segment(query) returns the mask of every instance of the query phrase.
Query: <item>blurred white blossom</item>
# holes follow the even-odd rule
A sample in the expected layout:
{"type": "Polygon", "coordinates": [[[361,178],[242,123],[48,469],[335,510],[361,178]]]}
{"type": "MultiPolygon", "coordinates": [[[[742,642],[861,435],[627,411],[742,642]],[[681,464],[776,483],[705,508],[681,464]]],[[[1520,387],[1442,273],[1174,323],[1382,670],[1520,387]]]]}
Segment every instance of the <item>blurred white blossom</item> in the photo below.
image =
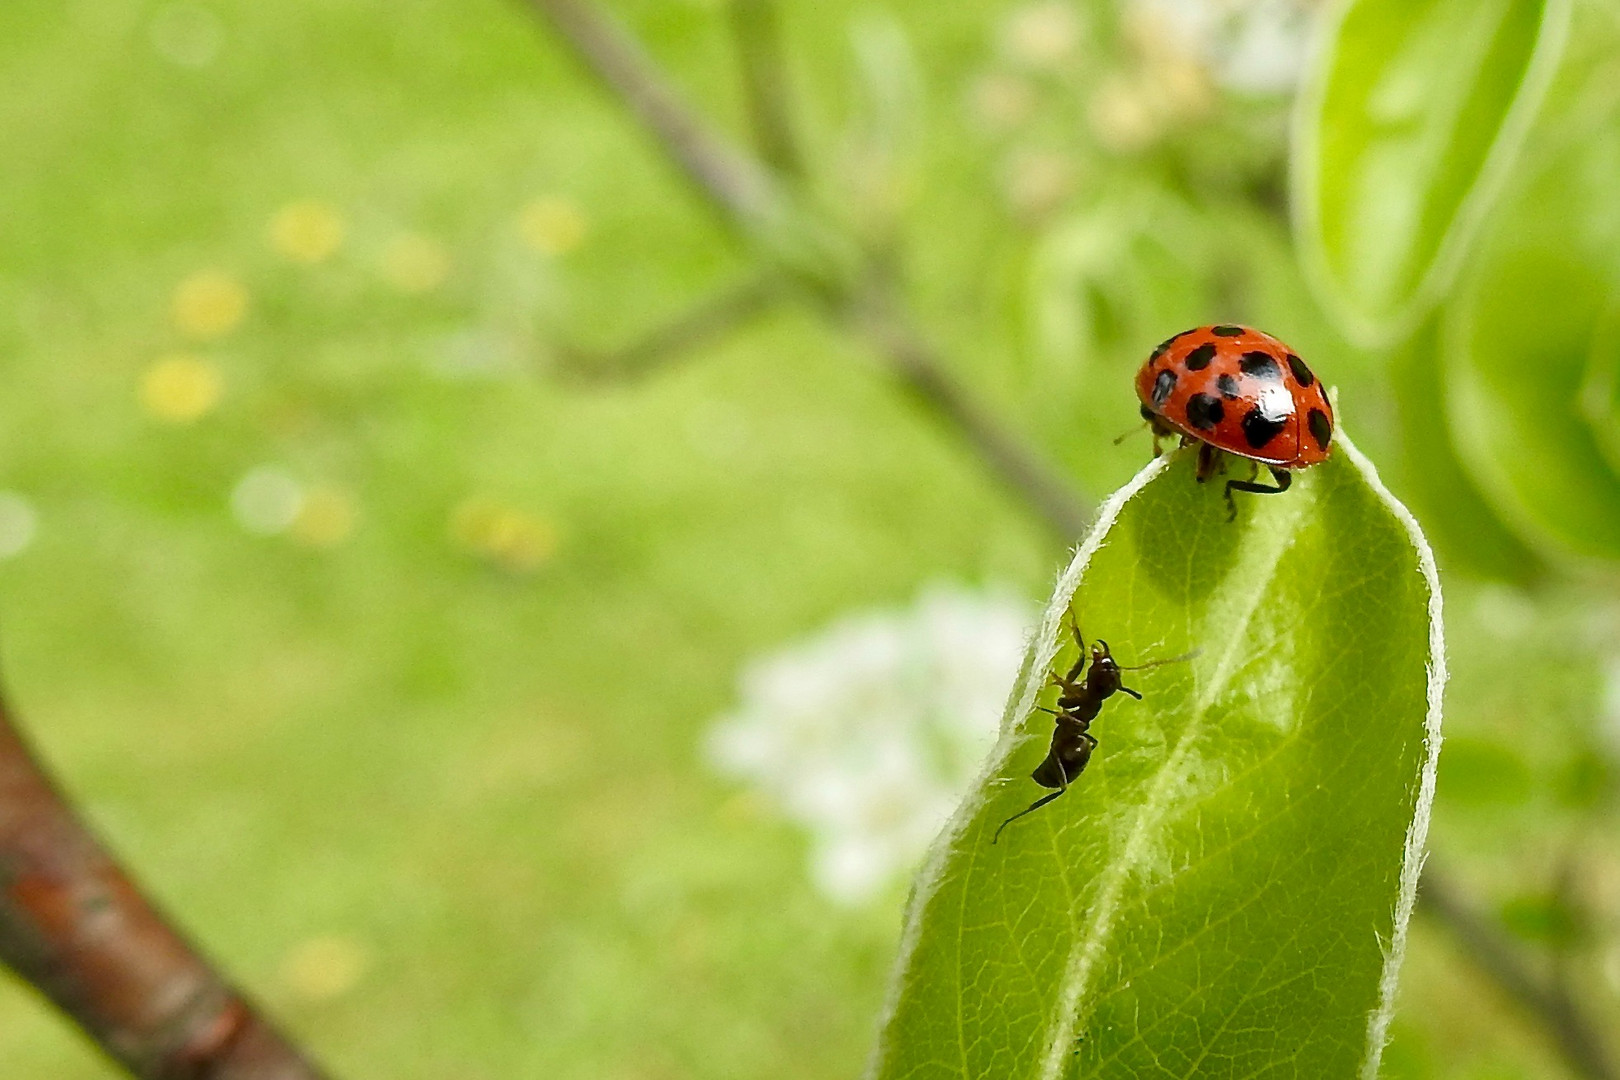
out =
{"type": "Polygon", "coordinates": [[[0,559],[9,558],[20,554],[30,546],[37,532],[38,518],[32,503],[25,497],[15,492],[5,491],[0,493],[0,559]]]}
{"type": "Polygon", "coordinates": [[[1038,0],[1013,10],[1004,19],[1001,27],[1002,49],[1009,56],[1024,66],[1037,69],[1058,67],[1073,57],[1084,35],[1084,29],[1077,6],[1065,0],[1038,0]]]}
{"type": "Polygon", "coordinates": [[[271,535],[283,532],[293,525],[303,508],[306,496],[303,486],[286,470],[274,465],[265,465],[253,469],[243,476],[233,490],[230,499],[232,511],[238,522],[246,531],[261,535],[271,535]]]}
{"type": "Polygon", "coordinates": [[[1303,70],[1313,23],[1324,5],[1317,0],[1128,0],[1128,10],[1140,36],[1161,34],[1175,39],[1173,44],[1202,59],[1219,85],[1241,92],[1256,94],[1284,93],[1293,90],[1303,70]]]}
{"type": "Polygon", "coordinates": [[[1613,754],[1620,758],[1620,657],[1611,657],[1608,662],[1605,677],[1601,717],[1602,734],[1613,754]]]}
{"type": "Polygon", "coordinates": [[[1015,678],[1036,612],[1008,590],[975,591],[943,585],[926,589],[910,609],[861,612],[846,616],[816,635],[749,663],[740,677],[740,706],[717,720],[708,737],[708,757],[721,770],[751,783],[812,834],[811,874],[818,887],[838,903],[859,903],[912,870],[959,800],[995,739],[1000,715],[1015,678]]]}

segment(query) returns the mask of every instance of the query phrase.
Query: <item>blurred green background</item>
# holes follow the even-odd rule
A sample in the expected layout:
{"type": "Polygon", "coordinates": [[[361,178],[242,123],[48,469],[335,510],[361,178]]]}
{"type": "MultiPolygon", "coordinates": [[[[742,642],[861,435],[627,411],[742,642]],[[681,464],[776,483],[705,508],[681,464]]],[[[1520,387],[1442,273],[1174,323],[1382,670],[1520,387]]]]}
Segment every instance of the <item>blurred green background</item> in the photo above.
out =
{"type": "MultiPolygon", "coordinates": [[[[569,373],[576,353],[616,349],[752,273],[749,252],[520,3],[13,0],[0,8],[0,554],[0,645],[12,702],[45,758],[166,907],[339,1076],[450,1080],[530,1076],[616,1080],[854,1076],[869,1048],[899,927],[903,875],[860,903],[835,902],[805,873],[809,840],[769,798],[706,764],[705,738],[751,660],[857,610],[905,607],[935,581],[1043,597],[1065,546],[814,304],[787,302],[641,378],[587,381],[569,373]]],[[[1256,323],[1293,344],[1340,393],[1341,420],[1404,497],[1447,485],[1422,440],[1445,441],[1439,380],[1398,347],[1355,348],[1308,289],[1290,233],[1287,158],[1291,101],[1315,10],[1311,4],[829,2],[783,4],[786,74],[810,172],[807,199],[867,247],[892,253],[917,319],[967,386],[1095,499],[1127,479],[1146,458],[1128,378],[1149,348],[1175,330],[1220,319],[1256,323]]],[[[1443,559],[1453,673],[1433,846],[1479,907],[1542,964],[1564,970],[1600,1026],[1620,1028],[1620,861],[1611,776],[1620,734],[1620,630],[1610,570],[1543,557],[1463,522],[1443,559]]],[[[1387,1075],[1496,1078],[1565,1076],[1549,1041],[1440,928],[1419,921],[1387,1075]]],[[[724,0],[613,3],[688,94],[740,140],[748,124],[724,0]]],[[[114,1070],[27,989],[0,982],[0,1057],[9,1076],[100,1079],[114,1070]]]]}

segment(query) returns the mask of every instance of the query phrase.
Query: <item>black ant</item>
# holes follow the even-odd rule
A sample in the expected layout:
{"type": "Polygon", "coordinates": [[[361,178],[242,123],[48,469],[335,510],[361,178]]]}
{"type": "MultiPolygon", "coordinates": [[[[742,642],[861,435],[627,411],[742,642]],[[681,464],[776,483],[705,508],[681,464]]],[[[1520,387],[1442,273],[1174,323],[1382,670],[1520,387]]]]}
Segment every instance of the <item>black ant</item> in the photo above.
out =
{"type": "Polygon", "coordinates": [[[1128,670],[1141,670],[1190,659],[1196,652],[1125,668],[1117,664],[1106,641],[1099,639],[1089,648],[1090,669],[1081,677],[1088,661],[1088,648],[1071,613],[1071,626],[1080,653],[1066,676],[1051,675],[1052,683],[1060,687],[1057,708],[1036,707],[1055,716],[1055,728],[1047,758],[1029,775],[1040,786],[1054,790],[1038,799],[1027,808],[1003,821],[992,838],[993,845],[1009,823],[1039,809],[1061,796],[1086,767],[1099,741],[1088,731],[1107,699],[1117,692],[1123,692],[1138,700],[1142,700],[1142,693],[1123,685],[1121,673],[1128,670]]]}

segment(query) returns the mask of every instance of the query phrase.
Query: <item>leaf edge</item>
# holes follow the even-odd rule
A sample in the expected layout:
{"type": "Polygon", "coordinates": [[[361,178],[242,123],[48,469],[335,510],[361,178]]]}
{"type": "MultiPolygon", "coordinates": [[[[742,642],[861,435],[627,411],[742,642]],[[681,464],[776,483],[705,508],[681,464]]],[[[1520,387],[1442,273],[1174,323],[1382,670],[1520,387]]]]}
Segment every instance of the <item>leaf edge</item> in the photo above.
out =
{"type": "Polygon", "coordinates": [[[1386,346],[1405,340],[1430,310],[1443,300],[1445,292],[1460,271],[1491,209],[1504,193],[1562,62],[1574,11],[1574,0],[1547,0],[1529,59],[1506,112],[1473,180],[1461,198],[1427,265],[1405,301],[1381,319],[1347,298],[1320,240],[1322,208],[1318,190],[1320,141],[1316,136],[1341,30],[1353,7],[1364,0],[1338,0],[1321,20],[1307,52],[1306,79],[1291,112],[1288,162],[1291,227],[1301,269],[1312,293],[1351,340],[1362,347],[1386,346]]]}

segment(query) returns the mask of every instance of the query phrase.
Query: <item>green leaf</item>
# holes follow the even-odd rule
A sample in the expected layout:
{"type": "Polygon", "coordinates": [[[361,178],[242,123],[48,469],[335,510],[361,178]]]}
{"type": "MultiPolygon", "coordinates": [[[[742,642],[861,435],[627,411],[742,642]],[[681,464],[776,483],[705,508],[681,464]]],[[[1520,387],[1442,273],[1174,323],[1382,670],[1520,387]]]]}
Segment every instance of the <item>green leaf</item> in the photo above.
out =
{"type": "Polygon", "coordinates": [[[1190,449],[1153,463],[1113,497],[1057,588],[1009,706],[1003,735],[982,779],[937,843],[914,891],[889,1008],[871,1078],[1208,1077],[1270,1075],[1373,1076],[1384,1039],[1432,801],[1443,669],[1437,577],[1417,524],[1382,488],[1368,463],[1344,440],[1326,463],[1301,473],[1286,496],[1241,496],[1238,521],[1229,524],[1219,483],[1195,484],[1190,449]],[[1042,759],[1053,728],[1048,674],[1074,662],[1068,612],[1128,665],[1200,650],[1194,658],[1127,675],[1145,699],[1111,698],[1092,729],[1100,744],[1088,769],[1062,798],[1010,826],[993,846],[996,825],[1043,792],[1027,776],[1042,759]]]}
{"type": "Polygon", "coordinates": [[[1516,531],[1552,554],[1587,560],[1620,560],[1620,481],[1582,407],[1593,355],[1609,347],[1609,311],[1620,274],[1620,203],[1613,182],[1620,173],[1620,114],[1547,154],[1536,174],[1525,179],[1494,219],[1489,235],[1482,238],[1477,263],[1448,314],[1443,356],[1448,409],[1455,440],[1487,497],[1516,531]]]}
{"type": "Polygon", "coordinates": [[[1620,302],[1611,302],[1593,337],[1578,405],[1602,452],[1613,470],[1620,474],[1620,302]]]}
{"type": "Polygon", "coordinates": [[[1398,407],[1402,450],[1398,484],[1390,484],[1424,521],[1429,536],[1447,569],[1461,569],[1477,575],[1524,584],[1535,580],[1545,568],[1542,560],[1502,522],[1456,454],[1445,413],[1440,364],[1440,318],[1431,315],[1391,358],[1392,384],[1398,407]]]}
{"type": "Polygon", "coordinates": [[[1562,52],[1570,13],[1570,0],[1353,0],[1345,5],[1296,112],[1293,190],[1301,254],[1318,290],[1352,333],[1365,340],[1399,335],[1409,329],[1452,276],[1478,222],[1511,166],[1562,52]]]}

